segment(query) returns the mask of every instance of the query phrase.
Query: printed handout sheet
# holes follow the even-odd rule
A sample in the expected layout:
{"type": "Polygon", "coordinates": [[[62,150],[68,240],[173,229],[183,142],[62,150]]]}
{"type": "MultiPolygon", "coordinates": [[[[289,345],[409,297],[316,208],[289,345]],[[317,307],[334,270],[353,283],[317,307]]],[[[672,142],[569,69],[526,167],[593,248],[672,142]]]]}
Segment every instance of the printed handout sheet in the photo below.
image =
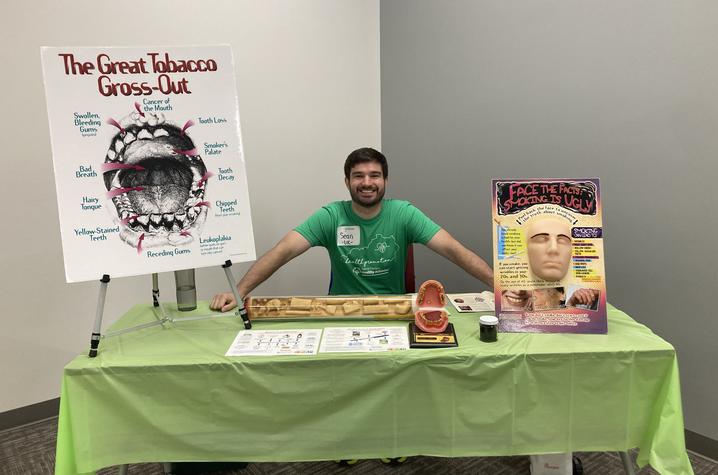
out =
{"type": "Polygon", "coordinates": [[[389,327],[333,327],[325,328],[323,337],[320,345],[319,352],[374,352],[404,350],[409,350],[408,330],[406,326],[391,326],[389,327]]]}
{"type": "Polygon", "coordinates": [[[322,331],[321,329],[299,329],[295,330],[240,330],[224,356],[265,356],[288,355],[316,355],[322,331]]]}
{"type": "Polygon", "coordinates": [[[490,291],[485,291],[480,293],[448,294],[446,296],[456,310],[461,313],[470,312],[493,312],[495,307],[494,302],[494,296],[490,291]]]}

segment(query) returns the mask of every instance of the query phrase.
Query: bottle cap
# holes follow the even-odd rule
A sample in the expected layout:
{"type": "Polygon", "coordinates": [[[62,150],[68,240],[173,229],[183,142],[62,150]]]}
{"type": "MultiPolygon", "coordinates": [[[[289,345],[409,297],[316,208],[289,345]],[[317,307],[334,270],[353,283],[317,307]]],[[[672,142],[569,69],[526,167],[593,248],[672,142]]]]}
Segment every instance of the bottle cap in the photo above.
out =
{"type": "Polygon", "coordinates": [[[496,316],[492,315],[484,315],[480,317],[480,324],[489,325],[498,325],[498,320],[496,316]]]}

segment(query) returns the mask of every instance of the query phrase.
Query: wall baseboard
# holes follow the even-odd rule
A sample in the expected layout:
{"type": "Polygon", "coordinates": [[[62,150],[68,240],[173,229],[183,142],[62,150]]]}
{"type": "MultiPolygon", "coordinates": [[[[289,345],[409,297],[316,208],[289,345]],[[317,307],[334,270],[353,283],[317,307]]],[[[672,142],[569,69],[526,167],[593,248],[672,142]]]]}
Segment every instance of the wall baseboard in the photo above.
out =
{"type": "Polygon", "coordinates": [[[50,400],[0,413],[0,431],[10,429],[52,417],[58,416],[60,398],[56,398],[50,400]]]}
{"type": "MultiPolygon", "coordinates": [[[[60,398],[55,398],[50,400],[0,413],[0,431],[10,429],[52,417],[58,416],[60,398]]],[[[718,441],[686,429],[685,432],[685,440],[687,449],[714,460],[718,461],[718,441]]]]}
{"type": "Polygon", "coordinates": [[[687,449],[704,456],[716,461],[718,461],[718,441],[686,429],[685,432],[685,440],[687,449]]]}

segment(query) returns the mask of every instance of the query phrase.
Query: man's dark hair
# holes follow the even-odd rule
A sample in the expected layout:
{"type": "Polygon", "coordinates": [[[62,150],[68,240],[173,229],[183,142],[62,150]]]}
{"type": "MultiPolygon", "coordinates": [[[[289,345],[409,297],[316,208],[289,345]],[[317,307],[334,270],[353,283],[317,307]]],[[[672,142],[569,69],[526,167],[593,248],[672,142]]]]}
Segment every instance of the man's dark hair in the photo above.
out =
{"type": "Polygon", "coordinates": [[[372,162],[377,162],[381,165],[384,179],[388,177],[388,164],[385,156],[380,152],[372,148],[364,147],[353,151],[348,156],[345,162],[344,167],[345,178],[349,179],[351,169],[359,163],[372,162]]]}

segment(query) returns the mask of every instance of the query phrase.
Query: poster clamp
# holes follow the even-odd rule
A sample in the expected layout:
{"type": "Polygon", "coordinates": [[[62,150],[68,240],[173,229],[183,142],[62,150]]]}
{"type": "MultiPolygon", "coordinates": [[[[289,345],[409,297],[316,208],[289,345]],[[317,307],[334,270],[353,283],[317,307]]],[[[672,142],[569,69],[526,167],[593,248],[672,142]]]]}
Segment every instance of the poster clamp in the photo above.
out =
{"type": "MultiPolygon", "coordinates": [[[[106,294],[110,276],[105,273],[101,279],[93,331],[91,337],[89,357],[93,358],[97,356],[100,339],[119,335],[154,326],[177,322],[217,318],[228,316],[215,314],[178,318],[173,318],[167,315],[160,301],[160,295],[158,273],[152,273],[152,299],[156,321],[145,323],[127,328],[101,334],[101,330],[106,294]]],[[[229,286],[237,304],[234,316],[240,317],[245,329],[251,329],[252,325],[242,297],[237,290],[236,282],[231,272],[232,260],[227,260],[221,266],[224,270],[229,286]]]]}

